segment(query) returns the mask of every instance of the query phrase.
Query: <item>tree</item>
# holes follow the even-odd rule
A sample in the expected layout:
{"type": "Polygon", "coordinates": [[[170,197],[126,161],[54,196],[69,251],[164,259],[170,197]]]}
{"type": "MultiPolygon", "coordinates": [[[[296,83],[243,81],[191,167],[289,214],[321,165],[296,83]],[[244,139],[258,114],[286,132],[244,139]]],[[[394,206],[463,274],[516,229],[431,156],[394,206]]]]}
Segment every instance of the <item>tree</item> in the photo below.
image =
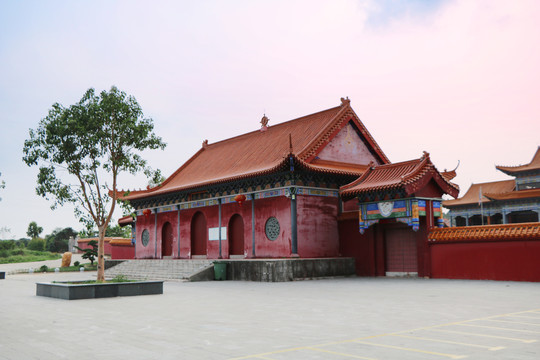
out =
{"type": "Polygon", "coordinates": [[[104,281],[104,239],[107,228],[114,212],[118,195],[117,182],[119,174],[126,173],[135,174],[142,171],[150,178],[154,173],[139,153],[148,149],[164,149],[165,143],[153,133],[153,120],[144,116],[142,110],[135,98],[114,87],[97,95],[93,89],[88,89],[79,102],[66,108],[55,102],[46,117],[41,120],[36,130],[30,129],[28,138],[24,144],[24,162],[29,166],[39,166],[36,190],[37,194],[53,201],[52,209],[68,203],[75,204],[75,213],[79,219],[89,227],[96,226],[99,232],[98,251],[98,268],[97,281],[104,281]]]}
{"type": "Polygon", "coordinates": [[[117,225],[113,227],[110,227],[107,229],[106,236],[111,237],[116,237],[131,238],[131,227],[125,226],[126,227],[121,227],[117,225]]]}
{"type": "Polygon", "coordinates": [[[27,232],[26,233],[29,237],[33,239],[39,237],[39,235],[43,232],[43,228],[37,225],[38,224],[34,221],[32,221],[28,226],[27,232]]]}
{"type": "Polygon", "coordinates": [[[46,243],[45,247],[47,251],[54,252],[63,252],[68,251],[69,245],[68,247],[70,237],[76,237],[78,233],[70,227],[62,229],[55,229],[50,235],[45,236],[46,243]]]}

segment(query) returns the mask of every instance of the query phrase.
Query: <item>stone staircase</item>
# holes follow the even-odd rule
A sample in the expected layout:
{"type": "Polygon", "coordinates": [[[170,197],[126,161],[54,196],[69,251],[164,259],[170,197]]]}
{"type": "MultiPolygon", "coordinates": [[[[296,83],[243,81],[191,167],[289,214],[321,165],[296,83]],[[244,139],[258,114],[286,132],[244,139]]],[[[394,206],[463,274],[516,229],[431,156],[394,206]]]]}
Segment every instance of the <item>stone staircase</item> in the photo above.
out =
{"type": "Polygon", "coordinates": [[[171,260],[167,259],[163,260],[146,260],[127,260],[105,270],[105,275],[106,279],[111,279],[119,275],[123,275],[129,279],[140,280],[181,280],[189,278],[190,276],[203,270],[213,265],[214,260],[199,260],[179,259],[171,260]]]}

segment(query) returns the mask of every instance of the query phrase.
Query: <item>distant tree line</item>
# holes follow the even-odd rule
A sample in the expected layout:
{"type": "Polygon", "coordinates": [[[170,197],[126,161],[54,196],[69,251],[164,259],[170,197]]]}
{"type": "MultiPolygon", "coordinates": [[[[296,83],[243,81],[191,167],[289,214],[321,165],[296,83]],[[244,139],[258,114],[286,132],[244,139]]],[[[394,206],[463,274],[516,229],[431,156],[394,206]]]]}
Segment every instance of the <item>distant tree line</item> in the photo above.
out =
{"type": "MultiPolygon", "coordinates": [[[[0,250],[10,250],[18,248],[27,248],[28,250],[43,251],[47,251],[61,253],[68,251],[69,245],[69,239],[72,237],[89,238],[98,237],[98,230],[83,230],[78,232],[70,227],[62,228],[57,228],[51,233],[42,238],[40,236],[44,229],[33,220],[29,225],[27,231],[28,238],[24,238],[0,241],[0,250]]],[[[117,225],[112,227],[107,228],[105,237],[118,237],[131,238],[131,228],[127,226],[123,227],[117,225]]]]}

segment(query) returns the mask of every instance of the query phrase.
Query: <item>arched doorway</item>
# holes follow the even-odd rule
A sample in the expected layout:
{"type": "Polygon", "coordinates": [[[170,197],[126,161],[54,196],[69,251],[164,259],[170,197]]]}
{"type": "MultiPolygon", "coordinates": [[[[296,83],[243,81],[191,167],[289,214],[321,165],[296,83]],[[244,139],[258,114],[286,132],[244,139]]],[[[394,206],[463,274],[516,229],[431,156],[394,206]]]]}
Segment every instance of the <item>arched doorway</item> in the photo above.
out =
{"type": "Polygon", "coordinates": [[[167,222],[163,225],[162,230],[162,257],[171,256],[172,256],[173,238],[173,230],[172,225],[169,223],[171,222],[167,222]]]}
{"type": "Polygon", "coordinates": [[[191,223],[191,255],[207,255],[207,226],[205,217],[202,212],[198,212],[194,214],[191,223]]]}
{"type": "Polygon", "coordinates": [[[236,256],[240,255],[243,256],[244,254],[244,224],[242,216],[238,214],[233,215],[229,221],[228,229],[229,249],[229,255],[236,256]]]}

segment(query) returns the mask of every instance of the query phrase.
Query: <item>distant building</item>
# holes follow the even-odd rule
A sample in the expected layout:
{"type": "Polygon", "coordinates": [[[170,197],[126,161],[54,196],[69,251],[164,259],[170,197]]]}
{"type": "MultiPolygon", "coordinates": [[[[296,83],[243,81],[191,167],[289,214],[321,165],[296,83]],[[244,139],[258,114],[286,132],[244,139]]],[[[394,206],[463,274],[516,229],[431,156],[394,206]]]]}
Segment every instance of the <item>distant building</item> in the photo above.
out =
{"type": "Polygon", "coordinates": [[[464,226],[534,222],[539,222],[540,206],[540,148],[539,146],[531,162],[525,165],[513,166],[496,166],[496,168],[506,174],[514,177],[516,179],[476,184],[472,184],[464,196],[455,200],[444,201],[443,206],[449,209],[449,215],[452,226],[464,226]]]}

